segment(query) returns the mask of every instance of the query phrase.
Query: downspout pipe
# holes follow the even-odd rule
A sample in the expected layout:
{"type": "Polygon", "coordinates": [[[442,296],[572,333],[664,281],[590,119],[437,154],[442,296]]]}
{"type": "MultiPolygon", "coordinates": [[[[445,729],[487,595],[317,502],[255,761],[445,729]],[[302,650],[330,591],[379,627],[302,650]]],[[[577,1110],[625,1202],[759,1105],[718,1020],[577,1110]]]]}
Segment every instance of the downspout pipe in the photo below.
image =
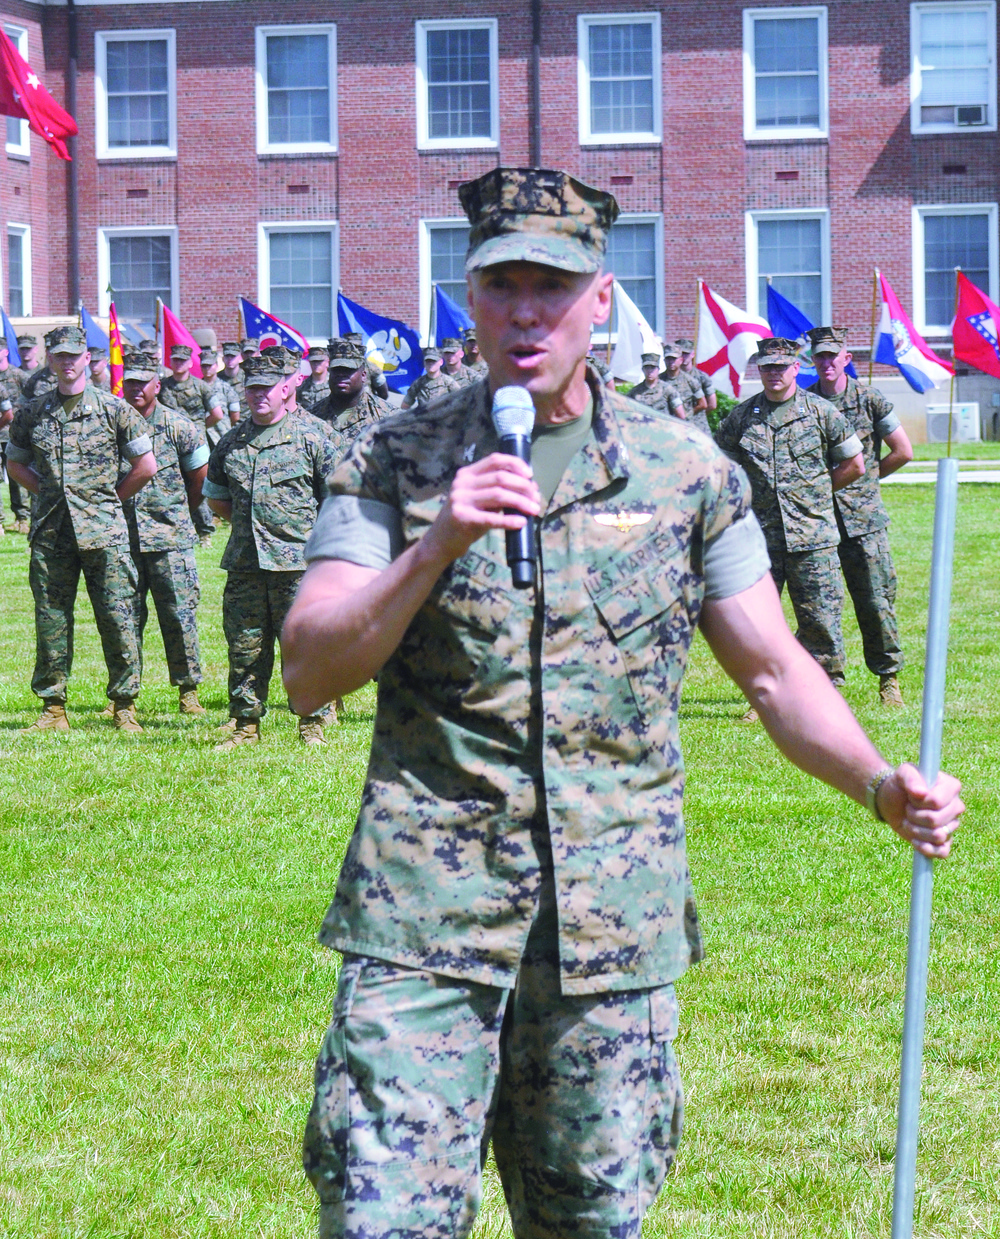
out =
{"type": "Polygon", "coordinates": [[[540,85],[541,35],[542,5],[541,0],[530,0],[532,38],[530,68],[530,106],[531,118],[530,141],[530,162],[533,167],[541,167],[541,108],[540,85]]]}
{"type": "MultiPolygon", "coordinates": [[[[70,156],[67,173],[68,257],[68,291],[69,313],[78,314],[80,303],[79,215],[78,135],[68,137],[67,145],[70,156]]],[[[77,22],[77,13],[74,0],[67,0],[68,59],[66,85],[66,98],[67,110],[76,120],[77,110],[78,31],[77,22]]]]}

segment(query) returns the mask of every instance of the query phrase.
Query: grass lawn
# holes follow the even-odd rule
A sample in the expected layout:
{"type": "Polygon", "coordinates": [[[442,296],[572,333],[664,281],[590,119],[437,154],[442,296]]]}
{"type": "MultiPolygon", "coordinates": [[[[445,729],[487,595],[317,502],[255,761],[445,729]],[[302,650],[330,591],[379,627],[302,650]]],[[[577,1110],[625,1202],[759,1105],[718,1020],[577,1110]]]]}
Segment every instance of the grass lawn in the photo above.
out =
{"type": "MultiPolygon", "coordinates": [[[[338,961],[314,942],[355,816],[364,776],[374,700],[371,688],[357,693],[326,751],[301,747],[277,681],[262,745],[222,755],[211,751],[225,709],[219,545],[201,552],[207,723],[180,722],[156,633],[148,640],[141,737],[121,737],[102,719],[104,673],[86,597],[81,602],[68,736],[19,736],[37,710],[29,689],[33,635],[24,538],[0,540],[0,1038],[0,1234],[17,1238],[309,1236],[315,1201],[299,1170],[299,1140],[310,1097],[312,1060],[327,1020],[338,961]]],[[[888,1236],[910,859],[902,845],[855,807],[783,763],[761,729],[735,725],[743,703],[697,640],[683,706],[690,852],[711,956],[682,979],[679,1053],[687,1091],[686,1133],[678,1169],[648,1218],[646,1237],[888,1236]]],[[[967,780],[968,820],[953,860],[937,866],[916,1234],[923,1237],[1000,1235],[1000,1026],[998,803],[1000,573],[995,562],[1000,490],[964,484],[960,495],[944,764],[967,780]]],[[[891,715],[876,708],[876,681],[863,668],[854,616],[847,619],[850,701],[890,760],[917,754],[933,487],[895,487],[886,491],[900,581],[900,617],[909,664],[901,680],[910,708],[891,715]]],[[[479,1238],[509,1234],[495,1177],[488,1175],[479,1238]]]]}

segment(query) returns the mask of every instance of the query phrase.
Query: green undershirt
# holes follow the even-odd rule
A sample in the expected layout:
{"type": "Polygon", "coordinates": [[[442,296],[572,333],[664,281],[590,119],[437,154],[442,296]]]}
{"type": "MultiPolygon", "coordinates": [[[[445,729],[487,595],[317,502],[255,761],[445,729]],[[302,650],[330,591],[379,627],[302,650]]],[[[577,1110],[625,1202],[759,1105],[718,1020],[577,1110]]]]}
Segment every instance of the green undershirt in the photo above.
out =
{"type": "Polygon", "coordinates": [[[66,414],[71,416],[77,406],[83,398],[83,392],[69,395],[61,395],[60,400],[66,414]]]}
{"type": "Polygon", "coordinates": [[[587,404],[582,414],[572,421],[555,425],[536,426],[533,431],[531,464],[535,480],[541,492],[545,508],[549,504],[570,461],[590,437],[592,428],[594,403],[592,394],[588,391],[587,404]]]}

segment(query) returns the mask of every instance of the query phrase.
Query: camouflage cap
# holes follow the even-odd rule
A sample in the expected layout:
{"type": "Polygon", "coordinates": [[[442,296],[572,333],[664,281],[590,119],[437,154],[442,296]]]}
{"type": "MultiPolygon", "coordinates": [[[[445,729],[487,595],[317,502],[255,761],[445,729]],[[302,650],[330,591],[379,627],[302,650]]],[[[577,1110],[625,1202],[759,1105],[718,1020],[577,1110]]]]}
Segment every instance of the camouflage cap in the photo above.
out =
{"type": "Polygon", "coordinates": [[[229,341],[222,344],[221,349],[223,357],[234,357],[239,356],[241,352],[240,345],[238,342],[229,341]]]}
{"type": "Polygon", "coordinates": [[[476,343],[477,341],[476,327],[469,327],[463,330],[463,341],[467,343],[476,343]]]}
{"type": "Polygon", "coordinates": [[[259,340],[254,338],[243,338],[239,343],[239,348],[242,353],[256,353],[259,349],[259,340]]]}
{"type": "Polygon", "coordinates": [[[800,347],[797,341],[779,337],[769,337],[760,339],[757,352],[748,360],[760,366],[765,365],[788,365],[800,360],[800,347]]]}
{"type": "Polygon", "coordinates": [[[663,344],[663,352],[664,358],[679,358],[682,354],[682,350],[678,342],[666,341],[663,344]]]}
{"type": "Polygon", "coordinates": [[[270,345],[260,350],[260,357],[273,363],[281,368],[282,374],[286,376],[297,373],[301,356],[284,346],[280,345],[270,345]]]}
{"type": "Polygon", "coordinates": [[[242,364],[246,387],[257,386],[271,387],[287,377],[283,362],[276,357],[260,355],[246,357],[242,364]]]}
{"type": "Polygon", "coordinates": [[[364,346],[364,340],[362,334],[358,332],[349,332],[344,334],[342,338],[350,342],[363,346],[364,346]]]}
{"type": "Polygon", "coordinates": [[[193,354],[193,350],[190,346],[182,344],[176,344],[171,346],[170,353],[171,360],[186,360],[191,358],[193,354]]]}
{"type": "Polygon", "coordinates": [[[343,368],[353,372],[365,364],[366,358],[365,351],[361,343],[344,338],[330,340],[328,351],[331,369],[343,368]]]}
{"type": "Polygon", "coordinates": [[[315,345],[309,348],[306,356],[309,361],[318,360],[322,360],[329,357],[329,352],[327,346],[315,345]]]}
{"type": "Polygon", "coordinates": [[[438,342],[438,346],[442,353],[451,352],[456,352],[461,351],[462,345],[460,341],[453,337],[447,337],[438,342]]]}
{"type": "Polygon", "coordinates": [[[200,348],[199,353],[199,359],[203,362],[214,362],[218,360],[218,350],[210,345],[207,345],[200,348]]]}
{"type": "Polygon", "coordinates": [[[146,382],[159,375],[159,359],[155,354],[141,351],[136,349],[130,352],[123,373],[123,380],[134,380],[146,382]]]}
{"type": "Polygon", "coordinates": [[[846,347],[848,329],[829,326],[820,326],[805,332],[811,343],[811,351],[813,355],[825,353],[838,354],[846,347]]]}
{"type": "Polygon", "coordinates": [[[606,250],[608,231],[620,211],[613,195],[586,185],[562,171],[501,167],[459,187],[459,198],[472,226],[464,269],[467,273],[503,262],[529,261],[573,272],[590,273],[600,270],[606,250]]]}
{"type": "Polygon", "coordinates": [[[676,341],[677,346],[684,352],[693,352],[695,346],[694,341],[688,338],[678,338],[676,341]]]}
{"type": "Polygon", "coordinates": [[[105,360],[108,355],[108,350],[102,346],[91,346],[89,350],[91,355],[91,361],[105,360]]]}
{"type": "Polygon", "coordinates": [[[641,356],[642,367],[652,366],[659,367],[660,361],[660,356],[656,353],[643,353],[641,356]]]}
{"type": "Polygon", "coordinates": [[[422,349],[422,356],[425,363],[430,360],[442,360],[442,355],[439,349],[433,346],[429,346],[422,349]]]}
{"type": "Polygon", "coordinates": [[[61,352],[77,354],[87,350],[86,332],[81,328],[76,326],[61,326],[53,329],[44,336],[46,349],[50,352],[61,352]]]}
{"type": "Polygon", "coordinates": [[[34,347],[38,345],[38,339],[33,335],[27,334],[23,334],[16,337],[19,349],[34,347]]]}

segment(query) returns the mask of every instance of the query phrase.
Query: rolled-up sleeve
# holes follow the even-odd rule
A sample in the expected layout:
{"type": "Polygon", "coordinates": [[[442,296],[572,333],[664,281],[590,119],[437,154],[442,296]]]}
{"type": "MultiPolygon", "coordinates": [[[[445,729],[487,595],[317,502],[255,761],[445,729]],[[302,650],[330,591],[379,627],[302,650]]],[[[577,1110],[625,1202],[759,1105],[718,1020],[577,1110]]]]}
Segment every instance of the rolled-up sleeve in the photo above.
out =
{"type": "Polygon", "coordinates": [[[5,452],[5,456],[8,461],[27,465],[32,463],[33,457],[31,451],[17,445],[12,440],[6,445],[5,452]]]}
{"type": "Polygon", "coordinates": [[[890,410],[874,422],[874,429],[876,433],[880,438],[884,439],[891,433],[900,428],[901,422],[898,416],[890,410]]]}
{"type": "Polygon", "coordinates": [[[126,442],[122,449],[123,455],[130,460],[134,460],[143,455],[152,452],[152,442],[148,434],[144,434],[126,442]]]}
{"type": "Polygon", "coordinates": [[[856,433],[851,433],[847,438],[830,446],[828,454],[828,460],[833,466],[854,457],[863,451],[861,440],[856,433]]]}
{"type": "Polygon", "coordinates": [[[182,470],[189,472],[199,468],[207,463],[210,457],[210,450],[207,444],[200,444],[191,451],[180,456],[179,463],[182,470]]]}
{"type": "Polygon", "coordinates": [[[705,597],[709,599],[723,599],[739,593],[753,585],[769,571],[770,563],[763,532],[754,513],[749,511],[706,542],[703,557],[703,568],[705,583],[705,597]]]}
{"type": "Polygon", "coordinates": [[[214,499],[218,501],[231,502],[232,500],[231,491],[226,487],[220,485],[208,479],[203,482],[202,491],[203,497],[207,499],[214,499]]]}
{"type": "Polygon", "coordinates": [[[402,525],[399,510],[381,501],[348,495],[334,495],[325,500],[305,548],[305,558],[308,563],[320,559],[337,559],[380,570],[386,568],[403,550],[402,525]]]}

